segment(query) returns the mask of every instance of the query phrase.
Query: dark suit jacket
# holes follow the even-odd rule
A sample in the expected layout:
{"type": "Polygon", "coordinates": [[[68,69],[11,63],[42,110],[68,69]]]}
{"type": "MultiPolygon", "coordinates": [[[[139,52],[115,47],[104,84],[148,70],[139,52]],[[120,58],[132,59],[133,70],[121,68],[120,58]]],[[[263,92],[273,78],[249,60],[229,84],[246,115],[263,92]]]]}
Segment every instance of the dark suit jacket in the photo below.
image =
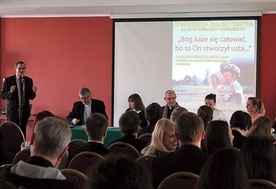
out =
{"type": "Polygon", "coordinates": [[[185,145],[178,148],[180,149],[175,152],[173,152],[159,156],[153,159],[152,165],[153,183],[154,187],[157,188],[160,183],[168,176],[173,173],[182,171],[191,172],[199,175],[202,168],[206,162],[208,157],[208,156],[201,151],[197,146],[191,145],[185,145]]]}
{"type": "Polygon", "coordinates": [[[68,159],[69,163],[72,159],[74,157],[78,154],[85,151],[91,151],[99,154],[103,156],[109,153],[109,151],[104,145],[104,144],[96,142],[88,142],[85,146],[78,148],[74,150],[70,153],[69,154],[68,159]]]}
{"type": "Polygon", "coordinates": [[[117,139],[110,144],[111,145],[112,143],[119,142],[124,142],[130,144],[137,149],[138,152],[140,153],[142,149],[146,147],[148,145],[147,142],[141,140],[136,138],[134,135],[126,135],[128,136],[124,136],[118,139],[117,139]]]}
{"type": "Polygon", "coordinates": [[[239,131],[233,130],[232,129],[232,133],[234,137],[233,142],[233,147],[235,147],[239,149],[240,149],[243,143],[246,138],[246,137],[242,135],[239,131]]]}
{"type": "MultiPolygon", "coordinates": [[[[80,119],[80,122],[77,124],[80,125],[84,124],[84,104],[80,101],[74,103],[72,110],[66,118],[66,120],[70,125],[74,118],[76,118],[80,119]]],[[[105,110],[105,106],[103,101],[95,99],[92,99],[91,109],[91,113],[101,113],[107,117],[105,118],[108,118],[105,110]]]]}
{"type": "Polygon", "coordinates": [[[156,124],[150,124],[140,130],[138,133],[138,137],[142,135],[143,134],[148,133],[152,133],[154,129],[155,125],[156,124]]]}
{"type": "MultiPolygon", "coordinates": [[[[13,93],[10,93],[10,90],[11,86],[15,85],[16,87],[16,75],[15,75],[5,78],[5,80],[1,95],[2,100],[3,99],[7,99],[7,120],[17,120],[19,115],[18,111],[19,109],[18,91],[17,86],[13,93]]],[[[28,119],[30,115],[30,104],[29,100],[33,100],[36,96],[36,95],[37,94],[32,91],[33,83],[32,79],[26,76],[24,76],[25,88],[25,105],[23,108],[23,113],[22,115],[23,119],[28,119]]]]}

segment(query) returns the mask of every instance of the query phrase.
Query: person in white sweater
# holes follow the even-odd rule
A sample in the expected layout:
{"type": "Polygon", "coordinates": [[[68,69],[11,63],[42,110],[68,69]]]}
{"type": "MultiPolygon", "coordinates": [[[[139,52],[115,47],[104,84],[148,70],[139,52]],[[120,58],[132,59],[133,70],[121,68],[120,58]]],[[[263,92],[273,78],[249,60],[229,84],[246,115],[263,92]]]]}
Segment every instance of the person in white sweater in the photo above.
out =
{"type": "Polygon", "coordinates": [[[208,94],[205,98],[205,105],[210,106],[212,108],[213,112],[213,119],[211,120],[221,120],[226,121],[226,120],[224,113],[220,110],[215,108],[216,102],[216,94],[213,94],[212,93],[208,94]]]}

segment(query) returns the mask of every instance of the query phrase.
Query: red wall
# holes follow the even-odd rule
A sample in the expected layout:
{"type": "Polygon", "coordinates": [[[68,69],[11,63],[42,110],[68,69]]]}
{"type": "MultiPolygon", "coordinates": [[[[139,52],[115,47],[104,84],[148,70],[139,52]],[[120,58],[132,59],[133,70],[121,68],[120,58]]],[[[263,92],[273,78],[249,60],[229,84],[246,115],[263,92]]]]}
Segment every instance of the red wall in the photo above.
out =
{"type": "MultiPolygon", "coordinates": [[[[87,87],[91,89],[93,98],[101,99],[105,102],[107,114],[111,119],[112,69],[112,20],[108,17],[103,18],[1,18],[1,78],[6,77],[15,73],[14,65],[19,60],[25,61],[27,66],[26,75],[33,78],[34,85],[38,87],[37,97],[32,101],[33,107],[33,114],[45,109],[51,111],[56,115],[64,119],[72,109],[73,102],[79,100],[78,94],[78,90],[83,87],[87,87]]],[[[1,108],[5,108],[5,101],[1,99],[1,108]]],[[[1,88],[3,86],[1,81],[1,88]]]]}
{"type": "MultiPolygon", "coordinates": [[[[32,77],[38,89],[36,100],[32,101],[33,107],[32,113],[36,113],[44,109],[49,110],[61,118],[65,118],[70,111],[72,107],[73,102],[79,100],[78,95],[78,90],[82,87],[89,87],[92,91],[92,96],[105,102],[108,116],[111,124],[112,86],[112,19],[105,17],[97,17],[93,18],[4,18],[0,19],[1,35],[1,55],[0,59],[1,67],[1,78],[14,74],[14,64],[19,60],[24,60],[27,65],[26,75],[32,77]]],[[[276,14],[269,14],[261,17],[260,28],[260,60],[259,69],[260,73],[259,82],[259,95],[264,101],[267,114],[272,120],[275,116],[276,80],[275,68],[276,60],[276,39],[275,35],[276,27],[276,14]]],[[[1,99],[1,108],[5,108],[5,101],[1,99]]]]}

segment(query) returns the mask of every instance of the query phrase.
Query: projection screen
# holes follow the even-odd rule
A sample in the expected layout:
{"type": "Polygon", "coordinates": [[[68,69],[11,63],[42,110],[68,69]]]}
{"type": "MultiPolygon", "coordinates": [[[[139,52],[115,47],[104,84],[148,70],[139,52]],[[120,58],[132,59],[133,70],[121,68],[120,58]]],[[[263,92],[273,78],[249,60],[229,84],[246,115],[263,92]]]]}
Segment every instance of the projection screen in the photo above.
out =
{"type": "Polygon", "coordinates": [[[234,111],[239,110],[246,111],[246,101],[249,96],[256,96],[257,72],[257,18],[221,19],[215,19],[164,21],[140,21],[125,21],[114,21],[114,73],[113,126],[118,126],[118,121],[120,116],[128,107],[128,96],[134,93],[138,93],[147,107],[151,102],[156,102],[163,106],[165,105],[164,94],[166,90],[171,89],[176,92],[178,104],[186,108],[190,111],[196,113],[198,108],[204,104],[204,98],[207,94],[212,93],[216,94],[217,98],[216,108],[223,111],[228,121],[234,111]],[[230,70],[231,74],[235,73],[236,77],[230,82],[226,72],[230,70]],[[236,97],[238,93],[240,97],[238,101],[236,97]]]}

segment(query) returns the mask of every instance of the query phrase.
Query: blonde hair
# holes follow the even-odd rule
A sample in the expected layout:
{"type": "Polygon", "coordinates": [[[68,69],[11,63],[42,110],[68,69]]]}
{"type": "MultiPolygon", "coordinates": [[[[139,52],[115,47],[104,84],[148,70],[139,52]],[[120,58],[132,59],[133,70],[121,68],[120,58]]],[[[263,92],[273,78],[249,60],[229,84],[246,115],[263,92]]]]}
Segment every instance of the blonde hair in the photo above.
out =
{"type": "Polygon", "coordinates": [[[174,124],[174,122],[166,118],[161,118],[156,124],[154,130],[152,134],[152,137],[150,145],[142,150],[142,154],[145,155],[153,155],[155,151],[156,150],[164,152],[169,152],[165,147],[163,143],[163,138],[166,131],[166,130],[170,129],[174,131],[175,131],[174,124]]]}
{"type": "Polygon", "coordinates": [[[257,107],[258,112],[264,115],[265,115],[265,111],[264,104],[262,99],[257,97],[249,97],[248,100],[251,100],[253,105],[256,105],[257,107]]]}
{"type": "Polygon", "coordinates": [[[272,125],[273,124],[271,120],[269,118],[265,116],[262,116],[258,118],[252,123],[252,129],[253,129],[250,133],[249,135],[252,136],[261,136],[270,138],[272,137],[271,133],[272,125]]]}

